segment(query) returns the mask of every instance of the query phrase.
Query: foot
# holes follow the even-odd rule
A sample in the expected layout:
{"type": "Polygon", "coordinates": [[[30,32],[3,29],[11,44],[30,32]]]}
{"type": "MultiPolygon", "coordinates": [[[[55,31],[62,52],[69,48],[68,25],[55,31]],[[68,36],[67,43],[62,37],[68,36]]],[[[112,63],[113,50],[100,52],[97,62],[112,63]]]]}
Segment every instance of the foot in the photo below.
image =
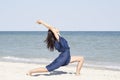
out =
{"type": "Polygon", "coordinates": [[[26,75],[31,76],[33,75],[31,74],[33,73],[29,72],[27,73],[26,74],[26,75]]]}
{"type": "Polygon", "coordinates": [[[80,74],[81,73],[76,73],[76,76],[79,76],[80,74]]]}

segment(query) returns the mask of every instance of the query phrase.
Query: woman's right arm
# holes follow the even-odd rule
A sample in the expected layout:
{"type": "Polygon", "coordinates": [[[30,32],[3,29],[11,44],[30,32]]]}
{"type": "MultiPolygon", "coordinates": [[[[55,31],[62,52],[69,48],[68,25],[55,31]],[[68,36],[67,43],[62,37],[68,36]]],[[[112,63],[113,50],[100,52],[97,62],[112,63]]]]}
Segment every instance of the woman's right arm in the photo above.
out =
{"type": "Polygon", "coordinates": [[[59,40],[59,35],[55,28],[52,26],[48,24],[41,20],[38,20],[37,23],[40,24],[44,25],[44,26],[53,32],[57,40],[59,40]]]}

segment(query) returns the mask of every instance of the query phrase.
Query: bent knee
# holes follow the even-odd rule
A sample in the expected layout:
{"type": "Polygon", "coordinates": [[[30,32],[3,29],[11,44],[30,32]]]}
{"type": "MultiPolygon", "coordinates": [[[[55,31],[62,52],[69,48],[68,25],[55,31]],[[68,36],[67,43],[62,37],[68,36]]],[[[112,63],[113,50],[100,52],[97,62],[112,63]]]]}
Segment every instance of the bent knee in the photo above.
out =
{"type": "Polygon", "coordinates": [[[72,63],[75,62],[81,62],[82,61],[83,62],[84,61],[84,57],[82,56],[74,56],[72,57],[70,62],[72,63]]]}
{"type": "Polygon", "coordinates": [[[78,59],[78,61],[84,61],[84,57],[82,56],[81,55],[78,59]]]}

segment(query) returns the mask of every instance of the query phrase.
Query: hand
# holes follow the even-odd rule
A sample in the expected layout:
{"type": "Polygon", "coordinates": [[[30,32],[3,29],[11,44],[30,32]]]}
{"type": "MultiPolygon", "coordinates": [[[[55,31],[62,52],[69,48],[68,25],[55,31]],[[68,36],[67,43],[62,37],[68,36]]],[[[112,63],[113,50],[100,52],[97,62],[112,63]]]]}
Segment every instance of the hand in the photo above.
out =
{"type": "Polygon", "coordinates": [[[38,20],[37,22],[38,24],[42,24],[44,22],[42,20],[38,20]]]}

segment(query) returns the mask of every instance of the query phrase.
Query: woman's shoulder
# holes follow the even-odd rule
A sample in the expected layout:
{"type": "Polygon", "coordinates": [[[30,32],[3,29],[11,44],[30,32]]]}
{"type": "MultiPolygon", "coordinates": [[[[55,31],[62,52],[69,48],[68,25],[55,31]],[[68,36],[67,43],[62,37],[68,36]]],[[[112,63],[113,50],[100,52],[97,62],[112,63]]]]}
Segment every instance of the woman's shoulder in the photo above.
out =
{"type": "Polygon", "coordinates": [[[59,36],[59,40],[54,41],[56,42],[60,42],[64,39],[60,34],[59,36]]]}
{"type": "Polygon", "coordinates": [[[67,41],[63,36],[59,36],[59,41],[67,41]]]}

